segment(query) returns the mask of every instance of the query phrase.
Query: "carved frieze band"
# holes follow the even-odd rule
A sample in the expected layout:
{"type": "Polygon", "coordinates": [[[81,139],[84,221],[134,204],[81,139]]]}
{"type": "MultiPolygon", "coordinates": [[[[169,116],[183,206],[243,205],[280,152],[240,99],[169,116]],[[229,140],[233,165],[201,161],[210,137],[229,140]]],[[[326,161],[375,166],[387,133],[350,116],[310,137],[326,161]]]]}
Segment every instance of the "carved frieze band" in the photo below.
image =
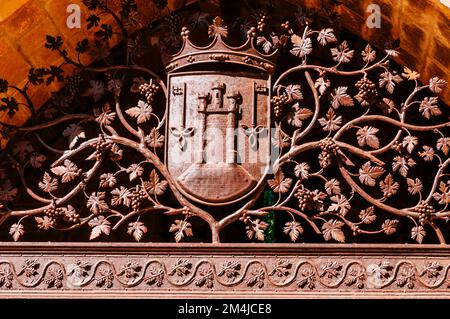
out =
{"type": "Polygon", "coordinates": [[[432,293],[450,297],[449,281],[450,253],[431,256],[424,250],[419,253],[409,254],[388,254],[384,253],[364,255],[361,251],[353,252],[350,248],[340,249],[327,254],[321,254],[320,249],[315,255],[308,252],[293,254],[289,251],[283,254],[283,249],[273,249],[273,253],[256,248],[244,255],[240,253],[234,254],[231,249],[226,252],[210,249],[210,253],[188,249],[183,252],[177,249],[172,253],[159,250],[152,253],[153,248],[129,252],[122,247],[121,253],[106,252],[100,253],[101,249],[92,249],[88,252],[78,249],[60,254],[38,249],[34,252],[9,251],[0,254],[0,295],[19,295],[28,289],[29,295],[60,292],[67,295],[83,292],[107,296],[112,292],[126,295],[135,292],[145,295],[172,294],[171,296],[207,293],[213,296],[229,295],[247,297],[250,291],[252,296],[278,294],[305,297],[314,294],[330,295],[350,293],[354,296],[366,297],[368,292],[372,294],[402,294],[406,296],[419,295],[423,292],[432,293]]]}

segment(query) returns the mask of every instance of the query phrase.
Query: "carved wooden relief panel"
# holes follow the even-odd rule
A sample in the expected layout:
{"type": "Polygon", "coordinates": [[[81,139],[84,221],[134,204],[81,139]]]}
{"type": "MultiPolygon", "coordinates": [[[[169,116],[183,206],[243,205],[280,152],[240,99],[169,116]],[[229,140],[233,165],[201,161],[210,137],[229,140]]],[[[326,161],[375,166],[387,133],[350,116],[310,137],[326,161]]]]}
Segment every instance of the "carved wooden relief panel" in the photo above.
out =
{"type": "Polygon", "coordinates": [[[102,13],[112,13],[105,1],[84,1],[91,12],[91,28],[96,27],[95,41],[79,41],[75,52],[66,51],[62,37],[48,35],[46,46],[76,70],[74,75],[65,75],[61,67],[31,68],[27,85],[21,89],[0,78],[0,92],[5,95],[0,106],[12,119],[19,107],[28,107],[35,116],[23,128],[2,122],[2,137],[10,140],[0,162],[0,269],[0,295],[14,295],[19,289],[42,296],[59,289],[74,296],[82,292],[98,296],[120,293],[136,296],[170,295],[175,289],[177,296],[226,295],[230,288],[237,297],[251,291],[257,296],[280,295],[302,297],[346,295],[375,296],[383,290],[392,297],[404,292],[448,295],[448,257],[450,185],[448,166],[450,162],[449,107],[437,98],[447,84],[436,76],[421,84],[418,72],[391,61],[398,56],[396,40],[378,48],[332,26],[321,10],[309,16],[299,9],[288,21],[275,18],[287,12],[268,5],[227,25],[221,17],[208,17],[194,6],[182,14],[172,13],[158,26],[130,28],[131,12],[140,13],[134,1],[123,2],[119,27],[125,40],[112,52],[102,43],[112,38],[108,24],[97,24],[102,13]],[[37,113],[27,93],[31,87],[60,81],[68,83],[37,113]],[[81,56],[95,53],[100,57],[94,65],[83,65],[81,56]],[[20,103],[9,93],[19,91],[26,103],[20,103]],[[147,47],[156,37],[159,53],[147,47]],[[49,246],[36,244],[45,241],[60,242],[49,246]],[[262,247],[242,243],[267,242],[262,247]],[[407,242],[412,248],[401,248],[407,242]]]}

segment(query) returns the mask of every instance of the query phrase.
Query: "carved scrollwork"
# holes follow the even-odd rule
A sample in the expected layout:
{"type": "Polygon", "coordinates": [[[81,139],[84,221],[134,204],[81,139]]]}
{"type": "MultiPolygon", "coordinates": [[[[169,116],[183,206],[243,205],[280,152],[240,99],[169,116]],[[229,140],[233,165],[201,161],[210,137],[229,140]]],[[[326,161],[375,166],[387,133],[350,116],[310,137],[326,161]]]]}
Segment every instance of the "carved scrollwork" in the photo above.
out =
{"type": "Polygon", "coordinates": [[[306,296],[320,292],[330,295],[336,293],[366,296],[366,292],[385,294],[434,292],[442,295],[448,294],[448,286],[450,265],[447,259],[438,256],[425,259],[423,255],[404,258],[377,255],[361,259],[347,254],[352,248],[338,256],[315,255],[290,257],[283,254],[278,260],[269,255],[259,255],[255,258],[249,257],[232,258],[219,253],[211,257],[203,255],[156,255],[150,258],[145,254],[111,255],[107,258],[99,253],[85,255],[74,251],[65,257],[28,253],[23,256],[15,255],[0,261],[0,295],[38,289],[45,292],[60,291],[69,294],[97,292],[107,295],[109,290],[126,289],[129,293],[138,292],[147,293],[152,292],[177,294],[177,293],[209,291],[217,295],[232,287],[235,294],[244,293],[249,290],[256,294],[280,292],[287,293],[291,296],[306,296]]]}
{"type": "MultiPolygon", "coordinates": [[[[418,73],[406,67],[399,71],[388,60],[398,55],[394,44],[381,52],[367,44],[362,52],[357,52],[331,28],[315,29],[307,23],[296,29],[286,22],[274,34],[267,24],[268,16],[263,15],[246,34],[247,44],[237,49],[220,42],[225,52],[207,54],[202,58],[215,60],[214,65],[234,63],[273,72],[273,57],[282,51],[295,57],[298,62],[278,76],[271,89],[255,85],[256,92],[271,98],[274,132],[271,143],[282,152],[274,161],[274,174],[262,179],[276,196],[272,204],[260,204],[264,183],[236,200],[232,209],[224,217],[186,195],[163,160],[162,149],[169,134],[178,138],[178,147],[183,150],[198,132],[186,120],[186,87],[167,88],[165,82],[153,71],[135,63],[135,50],[126,51],[126,64],[95,67],[82,65],[79,56],[86,53],[86,43],[80,43],[74,56],[62,49],[63,39],[58,36],[47,36],[47,48],[60,54],[66,63],[76,68],[76,74],[67,78],[67,87],[53,98],[50,104],[62,107],[79,99],[96,106],[93,111],[77,114],[63,114],[51,106],[37,114],[27,94],[28,86],[59,81],[59,68],[31,69],[27,85],[22,89],[9,85],[6,80],[0,80],[0,93],[15,90],[22,94],[35,118],[31,124],[20,128],[2,122],[2,135],[14,138],[2,162],[0,172],[0,225],[7,227],[13,241],[25,239],[30,228],[42,232],[89,229],[89,240],[104,240],[120,229],[136,241],[149,240],[150,224],[145,222],[145,215],[159,213],[172,219],[166,232],[172,234],[176,242],[196,237],[194,220],[200,220],[207,226],[212,243],[220,243],[220,235],[230,224],[243,222],[248,239],[263,241],[271,226],[264,218],[271,213],[287,215],[289,219],[282,228],[285,238],[293,242],[309,240],[308,231],[317,240],[344,242],[394,235],[400,227],[416,242],[446,242],[446,222],[449,218],[450,184],[448,171],[450,146],[448,111],[437,98],[447,84],[436,76],[421,85],[418,73]],[[180,127],[163,128],[168,124],[168,111],[164,105],[171,91],[176,99],[184,95],[180,127]],[[45,142],[48,131],[61,127],[65,142],[45,142]],[[332,63],[320,65],[313,62],[317,53],[332,63]],[[24,198],[31,199],[31,204],[23,207],[24,198]],[[36,183],[32,184],[26,179],[32,175],[36,183]]],[[[198,286],[212,288],[219,277],[236,284],[245,277],[249,267],[231,262],[216,274],[215,265],[198,267],[186,260],[178,263],[168,272],[155,261],[150,272],[147,265],[129,265],[118,271],[106,261],[92,266],[91,270],[77,264],[65,272],[55,265],[40,268],[28,260],[17,276],[34,277],[39,270],[43,274],[29,285],[41,282],[58,289],[64,277],[71,277],[75,286],[95,281],[96,286],[110,288],[121,278],[130,286],[144,280],[149,285],[162,286],[164,281],[176,277],[182,286],[195,282],[198,286]],[[96,275],[85,276],[90,271],[96,275]]],[[[295,282],[301,288],[315,289],[323,279],[329,280],[328,286],[344,284],[361,288],[369,283],[375,287],[396,281],[396,285],[413,289],[422,278],[414,267],[395,266],[392,274],[382,265],[374,265],[364,273],[356,263],[349,265],[327,264],[320,267],[305,261],[289,269],[279,263],[272,269],[251,267],[251,277],[246,277],[247,286],[262,288],[275,277],[287,278],[278,285],[295,282]]],[[[180,28],[169,39],[197,52],[199,56],[189,55],[187,63],[199,64],[205,49],[190,44],[188,28],[180,28]]],[[[257,150],[259,137],[266,128],[257,123],[258,96],[254,96],[252,126],[244,127],[251,146],[257,150]]],[[[214,45],[230,34],[222,19],[215,18],[208,29],[214,45]]],[[[2,99],[1,109],[13,116],[19,104],[10,97],[2,99]]],[[[10,286],[12,276],[7,267],[0,270],[0,285],[10,286]]],[[[177,56],[177,62],[168,63],[167,71],[179,70],[186,61],[177,56]]],[[[95,36],[106,41],[111,37],[105,24],[95,36]]],[[[223,111],[223,100],[217,110],[209,111],[213,118],[223,111]]],[[[236,122],[239,112],[233,109],[230,122],[236,122]]],[[[439,270],[430,266],[424,275],[434,274],[439,270]]],[[[121,22],[121,30],[129,41],[129,36],[121,22]]],[[[179,21],[171,15],[170,22],[179,21]]]]}

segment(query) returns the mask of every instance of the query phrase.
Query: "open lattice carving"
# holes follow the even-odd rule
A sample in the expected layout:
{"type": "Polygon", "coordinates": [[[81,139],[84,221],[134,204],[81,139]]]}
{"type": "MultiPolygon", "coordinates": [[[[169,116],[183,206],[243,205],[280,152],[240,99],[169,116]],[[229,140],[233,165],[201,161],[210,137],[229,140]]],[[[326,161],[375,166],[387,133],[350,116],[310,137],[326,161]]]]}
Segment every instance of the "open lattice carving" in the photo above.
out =
{"type": "MultiPolygon", "coordinates": [[[[197,217],[209,225],[212,243],[220,243],[220,233],[228,226],[237,222],[245,223],[247,238],[262,241],[269,224],[263,219],[268,213],[286,214],[292,218],[284,224],[284,232],[295,243],[307,229],[325,239],[343,242],[352,237],[395,234],[400,221],[406,234],[419,243],[434,234],[441,244],[446,242],[445,223],[449,219],[450,183],[448,171],[450,146],[448,112],[435,95],[443,90],[446,82],[436,77],[421,86],[418,73],[407,68],[398,74],[388,61],[398,54],[394,46],[386,48],[382,54],[368,44],[361,53],[353,49],[330,28],[316,30],[308,24],[292,27],[289,22],[282,23],[277,34],[268,29],[266,15],[258,15],[256,26],[248,28],[247,39],[266,54],[284,50],[297,59],[297,65],[278,75],[272,89],[271,106],[276,135],[271,142],[282,150],[274,165],[275,175],[266,177],[268,186],[275,194],[274,204],[262,205],[260,199],[263,187],[221,219],[216,218],[211,209],[197,204],[182,194],[161,158],[161,150],[164,146],[167,110],[164,105],[168,92],[165,82],[155,72],[135,62],[139,52],[138,37],[129,36],[126,27],[137,8],[128,1],[129,8],[117,18],[125,39],[126,64],[99,67],[83,65],[79,57],[91,48],[86,39],[77,45],[77,58],[62,49],[63,41],[60,37],[48,37],[46,46],[64,57],[65,63],[75,66],[80,73],[70,77],[63,95],[56,95],[53,104],[64,105],[81,96],[96,104],[92,114],[64,114],[50,120],[19,128],[3,123],[3,136],[16,136],[4,156],[0,172],[0,224],[4,227],[9,222],[9,233],[16,242],[27,232],[25,221],[34,221],[37,228],[43,231],[51,229],[67,231],[90,227],[90,240],[107,236],[124,225],[129,235],[139,242],[151,226],[141,221],[143,214],[156,213],[178,216],[167,231],[173,234],[177,242],[194,235],[190,219],[197,217]],[[62,134],[68,140],[65,146],[47,144],[40,134],[63,124],[62,134]],[[28,194],[32,208],[14,200],[20,189],[28,194]],[[318,56],[325,56],[335,63],[329,65],[312,62],[318,56]],[[38,176],[36,185],[28,183],[27,176],[38,176]],[[105,74],[101,81],[85,74],[105,74]],[[42,144],[48,153],[38,152],[37,143],[42,144]],[[133,99],[123,100],[123,94],[134,95],[133,99]],[[350,62],[361,67],[350,70],[350,62]],[[56,159],[50,162],[51,154],[56,154],[56,159]],[[88,84],[82,84],[82,78],[88,79],[88,84]]],[[[64,80],[60,66],[46,69],[30,69],[29,83],[23,88],[12,86],[5,80],[0,80],[0,92],[5,95],[14,89],[23,95],[30,110],[35,111],[27,93],[28,86],[64,80]]],[[[95,34],[98,40],[94,45],[97,52],[106,49],[100,41],[111,39],[112,33],[109,25],[103,23],[95,34]]],[[[217,18],[209,27],[209,36],[215,39],[228,37],[228,30],[217,18]]],[[[4,95],[0,108],[12,117],[21,105],[14,98],[4,95]]],[[[181,29],[181,37],[175,37],[177,17],[173,13],[169,18],[173,30],[167,38],[176,44],[189,36],[188,28],[181,29]]],[[[100,12],[111,13],[102,0],[84,1],[97,17],[100,12]]],[[[213,55],[211,59],[227,64],[227,57],[213,55]]],[[[52,107],[43,111],[43,117],[53,117],[52,107]]],[[[93,28],[98,22],[96,18],[91,18],[93,28]]],[[[179,131],[180,138],[191,133],[179,131]]]]}

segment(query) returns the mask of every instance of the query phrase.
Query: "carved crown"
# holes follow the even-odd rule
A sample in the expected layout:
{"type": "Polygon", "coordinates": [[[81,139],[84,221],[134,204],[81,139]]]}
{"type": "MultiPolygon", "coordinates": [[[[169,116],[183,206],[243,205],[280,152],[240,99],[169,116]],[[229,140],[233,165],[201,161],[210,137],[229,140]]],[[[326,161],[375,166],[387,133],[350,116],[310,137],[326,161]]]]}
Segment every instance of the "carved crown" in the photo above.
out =
{"type": "Polygon", "coordinates": [[[189,65],[218,62],[225,63],[230,63],[249,66],[257,68],[269,73],[273,73],[275,69],[275,64],[279,51],[277,48],[270,54],[263,54],[255,47],[256,37],[256,28],[251,28],[247,34],[247,39],[245,43],[238,47],[233,47],[228,45],[222,40],[228,36],[228,28],[223,23],[222,18],[217,17],[213,20],[213,24],[209,26],[208,34],[213,40],[207,47],[199,47],[193,44],[189,38],[190,31],[185,27],[182,28],[181,35],[183,38],[183,43],[179,52],[174,55],[170,56],[166,65],[166,71],[171,72],[189,65]]]}

